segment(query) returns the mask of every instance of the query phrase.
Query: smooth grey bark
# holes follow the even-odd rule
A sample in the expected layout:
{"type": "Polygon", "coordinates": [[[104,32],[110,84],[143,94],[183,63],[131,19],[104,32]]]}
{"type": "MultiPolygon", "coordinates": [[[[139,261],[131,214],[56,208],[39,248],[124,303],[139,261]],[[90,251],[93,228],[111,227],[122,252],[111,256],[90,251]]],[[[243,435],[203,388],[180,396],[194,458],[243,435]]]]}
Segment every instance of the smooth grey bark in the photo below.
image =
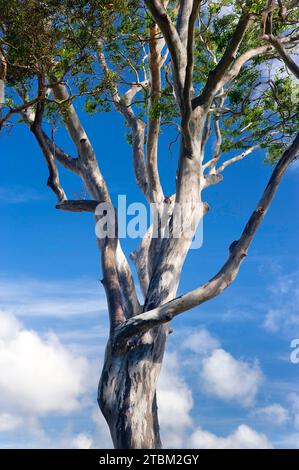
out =
{"type": "MultiPolygon", "coordinates": [[[[133,167],[137,183],[148,202],[157,202],[161,225],[160,238],[154,238],[150,229],[132,256],[145,300],[143,308],[139,303],[131,270],[117,237],[98,241],[102,264],[103,280],[109,312],[110,330],[98,392],[98,403],[108,424],[115,448],[124,449],[156,449],[162,447],[159,430],[156,387],[172,318],[218,295],[232,283],[247,252],[251,241],[273,198],[284,172],[299,152],[299,135],[278,163],[260,201],[251,216],[240,238],[230,246],[228,259],[217,274],[202,286],[179,297],[176,294],[182,269],[194,232],[179,238],[162,238],[165,227],[173,228],[174,202],[185,205],[185,217],[192,221],[195,231],[200,219],[195,209],[200,204],[203,208],[202,217],[207,210],[207,205],[202,202],[202,192],[208,185],[221,182],[223,170],[229,165],[243,158],[258,147],[259,143],[241,154],[226,161],[217,167],[221,141],[221,129],[216,125],[217,142],[212,160],[203,164],[205,146],[210,130],[210,108],[219,93],[226,97],[224,87],[235,79],[244,64],[253,58],[279,49],[280,54],[292,71],[296,72],[282,44],[289,46],[298,41],[298,37],[280,37],[278,46],[272,42],[238,53],[246,32],[256,17],[246,13],[242,14],[222,57],[210,73],[200,95],[196,97],[192,83],[194,27],[200,6],[199,0],[181,0],[176,26],[167,13],[167,0],[144,0],[153,20],[150,33],[149,62],[150,78],[133,84],[122,96],[115,85],[111,96],[115,109],[122,114],[132,133],[132,147],[133,167]],[[170,197],[168,218],[163,223],[160,210],[165,198],[158,171],[158,142],[160,118],[150,114],[161,91],[161,67],[167,55],[161,56],[165,44],[171,58],[173,91],[180,116],[180,150],[176,182],[176,193],[170,197]],[[148,122],[144,122],[133,110],[133,97],[145,87],[150,94],[148,122]],[[146,125],[147,129],[146,152],[144,144],[146,125]]],[[[5,119],[13,112],[20,112],[31,129],[43,153],[49,169],[49,185],[58,198],[57,208],[64,211],[94,213],[99,202],[111,203],[110,194],[93,148],[72,102],[62,115],[68,132],[76,148],[79,157],[72,158],[60,148],[47,136],[42,127],[44,91],[42,87],[39,96],[30,102],[22,96],[23,105],[9,112],[5,119]],[[60,183],[56,161],[81,178],[89,192],[90,200],[69,201],[60,183]],[[38,102],[36,110],[31,107],[38,102]]],[[[62,103],[69,100],[69,89],[61,82],[52,86],[55,99],[62,103]]],[[[99,37],[98,61],[104,74],[110,73],[99,37]]],[[[4,85],[5,75],[0,68],[0,86],[4,85]]]]}
{"type": "Polygon", "coordinates": [[[158,420],[158,413],[156,397],[156,385],[163,359],[168,329],[166,325],[161,325],[140,336],[128,342],[125,351],[114,350],[110,340],[107,345],[103,367],[98,392],[98,403],[109,427],[114,447],[120,449],[158,449],[162,447],[160,436],[158,420]]]}

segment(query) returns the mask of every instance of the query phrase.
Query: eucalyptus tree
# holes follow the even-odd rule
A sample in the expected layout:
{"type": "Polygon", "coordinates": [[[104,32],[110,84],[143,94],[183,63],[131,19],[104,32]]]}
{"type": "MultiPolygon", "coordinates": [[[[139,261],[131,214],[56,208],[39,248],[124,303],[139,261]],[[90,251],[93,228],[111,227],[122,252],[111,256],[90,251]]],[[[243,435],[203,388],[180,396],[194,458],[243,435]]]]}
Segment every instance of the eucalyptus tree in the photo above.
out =
{"type": "Polygon", "coordinates": [[[56,195],[58,210],[95,213],[95,221],[101,221],[103,216],[95,211],[100,202],[112,208],[111,195],[101,171],[102,155],[97,155],[80,119],[82,106],[95,126],[99,112],[117,112],[122,116],[127,130],[126,136],[132,155],[127,164],[132,166],[139,187],[147,203],[157,207],[158,232],[155,236],[152,225],[128,260],[117,235],[98,239],[110,324],[110,330],[98,392],[98,403],[107,422],[115,448],[160,448],[156,386],[172,318],[216,297],[234,281],[252,240],[272,201],[284,173],[299,152],[298,119],[298,67],[296,63],[296,48],[298,44],[298,1],[232,0],[217,1],[183,0],[179,1],[157,0],[82,0],[44,1],[0,0],[0,44],[1,130],[19,122],[26,125],[39,146],[49,170],[48,185],[56,195]],[[272,176],[241,234],[228,248],[228,258],[219,262],[219,271],[203,285],[178,297],[177,292],[183,265],[196,229],[209,208],[202,196],[208,187],[222,181],[226,168],[254,153],[258,149],[264,149],[266,160],[274,166],[272,176]],[[174,125],[180,140],[172,196],[165,196],[158,169],[160,130],[174,125]],[[58,175],[61,166],[81,179],[88,191],[88,198],[69,200],[58,175]],[[174,212],[182,204],[194,230],[174,238],[174,212]],[[66,128],[77,156],[68,154],[56,140],[54,128],[61,125],[66,128]],[[138,283],[143,296],[141,303],[136,293],[138,283]]]}

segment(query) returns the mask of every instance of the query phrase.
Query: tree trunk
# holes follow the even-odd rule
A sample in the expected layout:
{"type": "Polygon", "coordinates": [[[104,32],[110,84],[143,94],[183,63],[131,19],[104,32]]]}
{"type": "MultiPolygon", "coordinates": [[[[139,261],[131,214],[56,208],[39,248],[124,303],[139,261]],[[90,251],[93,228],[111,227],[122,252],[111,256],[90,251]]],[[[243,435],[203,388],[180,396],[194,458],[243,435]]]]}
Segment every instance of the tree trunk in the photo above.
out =
{"type": "MultiPolygon", "coordinates": [[[[128,341],[125,351],[113,351],[113,333],[107,345],[103,369],[99,385],[98,396],[98,402],[102,412],[108,424],[115,449],[158,449],[162,446],[160,438],[156,397],[156,384],[161,367],[165,349],[166,340],[169,333],[169,324],[166,323],[128,341]]],[[[183,264],[202,213],[196,212],[196,208],[200,203],[199,181],[200,177],[198,162],[185,157],[185,146],[181,144],[182,174],[177,176],[181,179],[183,173],[188,176],[188,184],[182,185],[179,196],[179,202],[184,204],[185,216],[189,222],[194,221],[192,233],[185,233],[180,237],[163,238],[159,246],[159,260],[153,259],[154,267],[147,290],[143,311],[146,312],[163,304],[175,297],[183,264]]],[[[194,147],[201,145],[195,139],[194,147]]],[[[144,259],[144,264],[148,266],[148,260],[144,259]]]]}
{"type": "Polygon", "coordinates": [[[107,345],[103,369],[99,385],[98,396],[98,402],[101,410],[108,424],[115,449],[161,449],[156,397],[156,384],[164,355],[166,339],[168,334],[168,325],[162,325],[137,338],[133,339],[125,351],[114,353],[112,348],[110,340],[107,345]]]}

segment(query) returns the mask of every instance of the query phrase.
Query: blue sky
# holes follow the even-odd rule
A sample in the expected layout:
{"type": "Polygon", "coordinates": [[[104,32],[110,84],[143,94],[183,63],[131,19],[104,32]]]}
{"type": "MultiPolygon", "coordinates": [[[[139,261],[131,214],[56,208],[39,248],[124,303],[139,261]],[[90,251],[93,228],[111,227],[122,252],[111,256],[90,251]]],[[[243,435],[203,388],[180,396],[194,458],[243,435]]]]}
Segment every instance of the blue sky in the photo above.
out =
{"type": "MultiPolygon", "coordinates": [[[[23,124],[0,133],[0,206],[2,219],[0,237],[1,254],[0,279],[0,447],[106,447],[111,445],[106,426],[96,406],[96,390],[107,333],[107,317],[103,290],[100,284],[100,264],[95,239],[93,219],[90,214],[69,214],[55,210],[55,198],[46,186],[47,169],[33,136],[23,124]]],[[[299,404],[298,381],[299,366],[290,362],[290,341],[299,337],[298,242],[298,166],[296,162],[289,170],[240,270],[239,276],[232,286],[219,297],[200,307],[181,315],[173,322],[174,332],[170,337],[164,366],[159,383],[159,402],[162,433],[165,445],[169,447],[299,447],[299,404]]],[[[226,169],[223,182],[206,190],[204,196],[211,209],[204,221],[204,241],[201,249],[191,251],[184,268],[180,292],[194,288],[214,275],[226,258],[229,244],[239,236],[264,187],[271,172],[271,167],[264,164],[262,151],[226,169]]],[[[124,139],[125,130],[121,118],[113,113],[83,118],[115,202],[118,194],[126,194],[128,202],[143,201],[132,174],[130,149],[124,139]]],[[[162,134],[159,165],[166,194],[173,194],[178,147],[173,146],[171,156],[167,146],[174,136],[169,130],[162,134]]],[[[61,170],[61,179],[69,198],[76,198],[82,189],[79,179],[61,170]]],[[[62,129],[56,132],[57,141],[74,156],[74,151],[62,129]]],[[[135,240],[123,240],[123,247],[128,254],[137,245],[135,240]]]]}

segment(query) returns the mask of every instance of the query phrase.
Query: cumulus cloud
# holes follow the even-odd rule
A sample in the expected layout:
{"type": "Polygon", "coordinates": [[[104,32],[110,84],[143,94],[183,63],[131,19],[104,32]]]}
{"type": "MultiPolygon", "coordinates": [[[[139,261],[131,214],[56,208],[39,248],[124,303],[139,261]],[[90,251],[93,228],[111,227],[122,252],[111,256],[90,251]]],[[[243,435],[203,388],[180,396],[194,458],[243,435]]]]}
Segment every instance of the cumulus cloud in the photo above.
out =
{"type": "Polygon", "coordinates": [[[192,420],[190,414],[193,404],[192,393],[184,381],[180,372],[179,362],[175,353],[168,353],[165,358],[158,384],[157,395],[159,414],[159,419],[162,433],[162,437],[165,447],[174,448],[183,447],[187,446],[185,441],[187,429],[192,425],[192,420]]]}
{"type": "Polygon", "coordinates": [[[41,415],[53,412],[68,413],[78,409],[81,397],[85,390],[86,379],[88,371],[88,363],[83,357],[75,357],[61,344],[56,336],[52,332],[42,337],[35,332],[24,328],[11,314],[0,312],[0,411],[17,410],[26,414],[36,414],[41,415]]]}
{"type": "Polygon", "coordinates": [[[201,355],[205,355],[209,353],[213,350],[219,347],[220,345],[219,341],[209,333],[207,329],[203,328],[196,331],[188,335],[181,345],[182,348],[186,349],[201,355]]]}
{"type": "Polygon", "coordinates": [[[225,437],[220,437],[212,433],[202,429],[198,429],[192,433],[190,440],[190,448],[209,449],[268,449],[272,448],[272,444],[265,435],[256,431],[250,427],[244,424],[242,424],[232,433],[225,437]]]}
{"type": "MultiPolygon", "coordinates": [[[[291,393],[290,395],[289,393],[288,399],[290,403],[291,407],[292,416],[295,429],[298,429],[299,431],[299,394],[297,393],[291,393]]],[[[299,444],[299,439],[298,442],[299,444]]]]}
{"type": "MultiPolygon", "coordinates": [[[[196,428],[196,423],[192,417],[193,399],[191,390],[184,381],[179,357],[174,353],[168,353],[165,359],[158,385],[158,403],[162,440],[166,448],[188,448],[211,449],[262,449],[272,448],[272,444],[265,435],[244,424],[239,425],[235,431],[225,437],[219,436],[202,428],[196,428]]],[[[228,353],[220,349],[215,349],[209,357],[202,360],[205,365],[211,359],[220,359],[223,368],[223,357],[225,364],[226,370],[230,369],[223,378],[225,382],[233,381],[231,391],[221,389],[226,398],[234,393],[233,398],[240,400],[247,405],[249,400],[251,404],[256,392],[254,384],[258,382],[261,375],[258,365],[251,365],[242,361],[237,361],[228,353]],[[240,384],[245,381],[244,387],[241,391],[240,384]]],[[[208,333],[199,336],[196,345],[203,344],[199,338],[211,338],[208,333]]]]}
{"type": "MultiPolygon", "coordinates": [[[[98,337],[92,329],[83,334],[80,330],[71,330],[63,333],[58,337],[52,333],[42,334],[24,327],[11,312],[0,312],[0,366],[1,370],[0,383],[0,432],[10,433],[13,442],[14,437],[24,429],[31,429],[31,435],[23,435],[19,447],[107,448],[112,446],[108,428],[90,395],[96,388],[96,384],[87,383],[87,375],[98,380],[99,372],[92,369],[92,361],[87,361],[82,355],[79,347],[88,345],[96,339],[97,345],[97,357],[105,342],[104,336],[98,337]],[[42,428],[42,421],[38,418],[51,415],[59,416],[67,416],[57,435],[49,435],[47,430],[42,428]],[[83,425],[80,433],[72,428],[72,418],[76,419],[79,412],[89,424],[86,433],[83,425]]],[[[255,397],[261,375],[258,365],[236,360],[227,352],[220,348],[219,341],[203,328],[188,335],[188,341],[182,342],[176,354],[167,352],[158,385],[158,404],[162,438],[164,446],[170,448],[185,448],[191,445],[196,447],[199,438],[202,446],[208,445],[206,441],[214,442],[216,446],[257,446],[262,442],[269,445],[265,437],[244,424],[227,437],[218,437],[214,434],[200,428],[195,431],[196,423],[192,416],[193,403],[192,390],[184,378],[184,356],[188,351],[198,358],[197,375],[202,369],[201,378],[206,390],[220,398],[237,400],[243,405],[251,404],[255,397]]],[[[48,296],[55,285],[41,283],[43,295],[48,296]]],[[[21,292],[30,297],[34,289],[31,285],[27,293],[25,285],[21,285],[21,292]]],[[[3,286],[0,278],[0,294],[3,286]]],[[[13,447],[18,447],[17,438],[13,447]]],[[[59,286],[56,295],[60,295],[59,286]]]]}
{"type": "Polygon", "coordinates": [[[9,432],[14,430],[21,426],[23,422],[22,418],[18,416],[12,415],[14,414],[4,413],[0,413],[0,432],[9,432]]]}
{"type": "Polygon", "coordinates": [[[93,439],[89,436],[83,433],[80,433],[72,439],[72,447],[76,448],[77,449],[91,449],[93,445],[93,439]]]}
{"type": "Polygon", "coordinates": [[[255,399],[259,387],[262,381],[263,376],[259,366],[256,362],[251,364],[242,360],[237,360],[229,353],[222,349],[215,349],[211,355],[203,360],[202,369],[200,376],[202,385],[207,392],[219,398],[227,400],[234,400],[245,406],[252,405],[255,399]]]}
{"type": "Polygon", "coordinates": [[[253,415],[269,422],[278,425],[282,425],[286,423],[289,419],[289,414],[288,410],[279,404],[275,403],[274,404],[256,409],[253,413],[253,415]]]}
{"type": "Polygon", "coordinates": [[[266,316],[263,323],[263,327],[268,331],[275,333],[280,331],[288,333],[299,327],[299,316],[298,309],[299,299],[298,276],[298,271],[284,276],[279,276],[271,286],[270,290],[272,297],[272,301],[273,303],[267,311],[266,316]]]}

